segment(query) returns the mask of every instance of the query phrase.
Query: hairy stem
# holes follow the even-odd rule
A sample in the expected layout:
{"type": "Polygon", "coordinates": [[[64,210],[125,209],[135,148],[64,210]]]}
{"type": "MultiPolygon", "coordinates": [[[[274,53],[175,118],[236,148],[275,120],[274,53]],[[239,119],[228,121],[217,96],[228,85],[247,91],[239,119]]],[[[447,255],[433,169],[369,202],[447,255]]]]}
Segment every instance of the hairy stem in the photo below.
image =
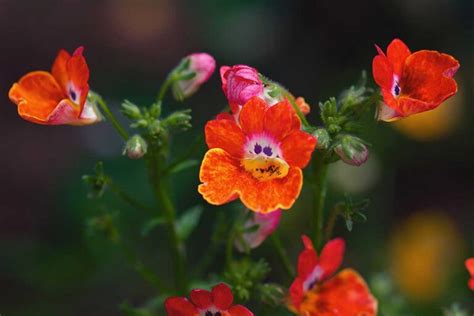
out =
{"type": "Polygon", "coordinates": [[[324,161],[324,155],[321,151],[315,158],[313,162],[314,207],[313,212],[313,225],[314,233],[313,237],[316,247],[319,248],[321,247],[323,237],[324,221],[324,208],[327,191],[327,179],[328,165],[324,161]]]}
{"type": "Polygon", "coordinates": [[[333,234],[334,228],[336,223],[337,217],[340,213],[341,209],[340,205],[335,205],[330,211],[327,222],[325,230],[325,240],[326,242],[330,240],[333,234]]]}
{"type": "Polygon", "coordinates": [[[128,140],[129,136],[128,132],[125,129],[119,122],[115,116],[111,111],[102,97],[98,96],[100,97],[97,97],[97,102],[103,112],[108,120],[112,123],[112,125],[116,130],[123,140],[128,140]]]}

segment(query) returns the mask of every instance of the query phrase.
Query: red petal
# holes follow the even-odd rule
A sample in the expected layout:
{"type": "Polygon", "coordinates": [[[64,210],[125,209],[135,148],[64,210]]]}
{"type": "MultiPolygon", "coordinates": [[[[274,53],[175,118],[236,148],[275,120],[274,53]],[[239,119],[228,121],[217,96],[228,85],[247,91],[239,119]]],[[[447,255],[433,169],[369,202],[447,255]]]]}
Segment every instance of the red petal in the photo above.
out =
{"type": "Polygon", "coordinates": [[[205,127],[205,134],[206,142],[210,149],[215,148],[220,148],[224,150],[232,156],[238,158],[242,157],[244,148],[244,143],[246,140],[245,136],[239,126],[233,120],[223,119],[216,119],[208,122],[205,127]]]}
{"type": "Polygon", "coordinates": [[[221,120],[228,120],[235,121],[234,117],[229,113],[228,112],[224,112],[219,114],[216,116],[216,119],[221,120]]]}
{"type": "Polygon", "coordinates": [[[194,289],[196,290],[192,290],[190,294],[190,298],[193,304],[197,307],[201,309],[206,309],[213,305],[211,292],[201,289],[194,289]]]}
{"type": "Polygon", "coordinates": [[[408,47],[399,39],[394,39],[389,45],[387,49],[387,55],[388,59],[392,65],[394,73],[400,77],[406,60],[411,53],[408,47]]]}
{"type": "Polygon", "coordinates": [[[200,314],[199,313],[195,306],[185,298],[181,297],[171,297],[167,299],[166,300],[164,304],[167,315],[168,316],[197,316],[200,314]]]}
{"type": "Polygon", "coordinates": [[[302,168],[306,167],[310,160],[313,152],[316,146],[317,141],[316,138],[309,134],[300,130],[296,130],[284,138],[280,146],[282,151],[283,159],[291,166],[302,168]]]}
{"type": "Polygon", "coordinates": [[[244,133],[248,135],[256,133],[261,133],[263,130],[263,125],[265,114],[267,107],[265,101],[258,97],[252,97],[242,108],[239,119],[241,127],[244,133]]]}
{"type": "Polygon", "coordinates": [[[306,235],[303,235],[301,236],[305,249],[312,250],[314,250],[314,248],[312,240],[306,235]]]}
{"type": "Polygon", "coordinates": [[[293,126],[292,127],[293,120],[294,110],[286,100],[269,107],[265,114],[263,124],[264,122],[264,129],[269,135],[273,136],[275,140],[280,140],[286,137],[292,130],[293,126]]]}
{"type": "Polygon", "coordinates": [[[392,86],[393,78],[394,71],[392,66],[387,57],[378,55],[373,58],[372,66],[373,76],[376,83],[383,89],[390,90],[392,86]]]}
{"type": "Polygon", "coordinates": [[[83,47],[79,47],[74,53],[67,63],[67,70],[69,79],[72,83],[75,89],[77,89],[80,96],[79,104],[81,105],[81,110],[86,100],[89,89],[88,81],[89,79],[89,69],[85,59],[82,54],[83,52],[83,47]]]}
{"type": "Polygon", "coordinates": [[[470,258],[465,261],[465,265],[467,269],[471,275],[472,276],[474,277],[474,258],[470,258]]]}
{"type": "Polygon", "coordinates": [[[343,258],[345,249],[345,243],[342,238],[338,238],[330,241],[324,246],[320,255],[319,263],[323,271],[321,278],[322,280],[327,278],[333,274],[338,270],[342,263],[343,258]]]}
{"type": "Polygon", "coordinates": [[[316,251],[314,250],[310,250],[306,249],[301,252],[298,258],[298,267],[297,265],[298,276],[304,279],[305,279],[311,274],[314,269],[318,264],[319,263],[316,251]]]}
{"type": "Polygon", "coordinates": [[[220,283],[212,288],[212,296],[214,305],[219,309],[223,310],[227,310],[232,304],[233,300],[233,295],[231,290],[230,287],[223,283],[220,283]]]}
{"type": "Polygon", "coordinates": [[[253,316],[254,314],[249,310],[245,307],[241,305],[234,305],[226,312],[228,312],[230,316],[253,316]]]}
{"type": "Polygon", "coordinates": [[[418,100],[426,104],[417,109],[412,106],[402,109],[404,115],[409,115],[435,108],[445,100],[457,92],[457,83],[451,78],[459,67],[459,62],[451,56],[434,51],[423,50],[414,53],[407,58],[400,83],[402,96],[405,96],[411,99],[418,100]]]}
{"type": "Polygon", "coordinates": [[[301,277],[297,277],[293,282],[290,287],[289,292],[290,303],[290,307],[295,309],[298,310],[304,298],[305,293],[304,292],[303,285],[304,281],[301,277]]]}
{"type": "Polygon", "coordinates": [[[64,93],[68,93],[67,90],[67,84],[69,79],[67,71],[67,64],[71,57],[71,56],[68,52],[63,49],[61,49],[58,54],[53,64],[52,69],[52,74],[60,85],[63,90],[64,93]]]}
{"type": "Polygon", "coordinates": [[[474,278],[471,278],[469,281],[468,285],[470,289],[474,291],[474,278]]]}

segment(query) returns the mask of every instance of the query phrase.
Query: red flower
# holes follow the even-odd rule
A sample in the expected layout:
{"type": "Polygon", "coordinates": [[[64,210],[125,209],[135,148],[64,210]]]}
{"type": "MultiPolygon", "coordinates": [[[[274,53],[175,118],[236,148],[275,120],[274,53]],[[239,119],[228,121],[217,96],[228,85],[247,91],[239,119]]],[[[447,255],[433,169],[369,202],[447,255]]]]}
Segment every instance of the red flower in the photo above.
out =
{"type": "Polygon", "coordinates": [[[232,305],[233,301],[233,295],[230,288],[222,283],[213,287],[211,292],[200,289],[193,290],[190,294],[190,300],[183,297],[170,297],[165,302],[165,308],[168,316],[253,316],[254,314],[245,307],[241,305],[232,305]]]}
{"type": "Polygon", "coordinates": [[[95,106],[86,102],[89,89],[88,81],[89,79],[89,70],[85,59],[83,56],[83,47],[78,47],[72,56],[64,50],[60,51],[53,65],[51,73],[44,71],[34,71],[27,74],[11,87],[9,93],[9,97],[18,107],[18,114],[24,119],[35,123],[47,125],[59,125],[63,124],[76,125],[80,125],[91,124],[100,121],[101,117],[95,106]]]}
{"type": "Polygon", "coordinates": [[[474,291],[474,258],[470,258],[465,261],[465,263],[466,267],[471,276],[471,277],[468,284],[469,288],[474,291]]]}
{"type": "Polygon", "coordinates": [[[302,170],[309,162],[317,140],[311,135],[302,131],[299,119],[287,100],[270,107],[266,102],[257,97],[253,97],[242,108],[237,123],[230,114],[220,115],[218,119],[212,120],[207,123],[205,129],[206,142],[210,148],[203,159],[200,171],[200,179],[202,183],[197,189],[210,204],[221,205],[240,197],[244,205],[255,212],[266,213],[273,211],[279,208],[290,209],[299,194],[303,183],[302,170]]]}
{"type": "Polygon", "coordinates": [[[436,108],[445,100],[457,92],[457,84],[452,78],[460,66],[458,61],[449,55],[429,50],[423,50],[411,53],[407,46],[399,39],[394,39],[388,47],[386,56],[377,45],[378,54],[373,60],[373,74],[375,82],[379,85],[385,102],[379,109],[378,118],[385,121],[391,121],[436,108]]]}
{"type": "Polygon", "coordinates": [[[305,316],[369,316],[376,315],[377,309],[377,302],[370,292],[366,284],[360,275],[355,271],[351,269],[346,269],[340,272],[335,276],[329,279],[341,265],[345,247],[345,243],[343,239],[339,238],[329,241],[324,247],[319,258],[310,239],[306,236],[302,236],[305,249],[301,253],[298,260],[298,275],[290,287],[289,308],[298,315],[305,316]]]}

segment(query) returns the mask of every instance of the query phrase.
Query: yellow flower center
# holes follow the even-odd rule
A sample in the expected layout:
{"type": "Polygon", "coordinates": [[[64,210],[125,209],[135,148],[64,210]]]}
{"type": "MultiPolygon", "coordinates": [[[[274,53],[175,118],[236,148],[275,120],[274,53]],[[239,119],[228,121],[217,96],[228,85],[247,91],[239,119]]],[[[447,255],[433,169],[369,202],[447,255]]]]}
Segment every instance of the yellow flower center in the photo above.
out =
{"type": "Polygon", "coordinates": [[[247,172],[251,173],[255,178],[261,181],[265,181],[274,179],[283,178],[288,174],[289,169],[289,165],[283,160],[279,158],[274,158],[261,156],[257,156],[252,158],[245,158],[241,160],[241,164],[247,172]]]}

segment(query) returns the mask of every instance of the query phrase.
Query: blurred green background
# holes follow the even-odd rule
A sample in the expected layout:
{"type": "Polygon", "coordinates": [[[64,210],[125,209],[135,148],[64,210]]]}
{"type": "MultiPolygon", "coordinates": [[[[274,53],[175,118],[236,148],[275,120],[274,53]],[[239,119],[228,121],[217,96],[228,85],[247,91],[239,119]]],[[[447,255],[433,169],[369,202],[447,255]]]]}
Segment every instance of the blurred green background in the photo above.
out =
{"type": "MultiPolygon", "coordinates": [[[[311,1],[109,0],[48,0],[36,1],[0,0],[0,40],[2,47],[0,58],[0,128],[3,135],[1,145],[0,271],[0,312],[1,316],[58,315],[120,315],[118,305],[126,301],[137,306],[146,303],[156,293],[130,268],[119,247],[87,229],[88,219],[106,211],[116,215],[130,246],[160,275],[169,276],[171,263],[164,240],[166,233],[158,228],[145,238],[141,237],[140,230],[148,215],[127,207],[108,194],[100,201],[89,200],[81,176],[92,171],[97,160],[104,161],[106,172],[134,196],[152,203],[143,161],[132,161],[120,155],[123,143],[107,123],[82,128],[38,126],[21,120],[7,97],[10,85],[28,71],[50,68],[58,49],[64,48],[70,51],[83,44],[91,72],[90,87],[104,96],[116,112],[124,97],[144,106],[151,103],[168,71],[187,53],[204,50],[214,55],[219,65],[245,63],[255,67],[313,105],[310,121],[317,122],[317,103],[335,95],[356,81],[362,70],[370,71],[376,43],[385,48],[394,37],[402,38],[412,50],[434,49],[451,54],[460,60],[461,66],[456,78],[461,91],[436,111],[395,124],[370,123],[364,136],[373,145],[368,163],[359,169],[338,163],[332,167],[328,206],[340,200],[346,193],[355,198],[371,197],[367,223],[357,223],[350,234],[339,221],[336,234],[345,237],[348,245],[344,265],[357,268],[372,286],[386,315],[441,315],[442,310],[457,301],[473,313],[474,293],[467,289],[468,275],[462,260],[474,254],[474,144],[473,103],[474,33],[472,0],[311,1]]],[[[205,206],[203,217],[189,244],[189,262],[198,262],[208,244],[213,221],[222,212],[232,212],[231,207],[211,207],[197,194],[198,171],[197,166],[180,174],[174,183],[174,195],[180,212],[199,204],[205,206]]],[[[164,104],[167,112],[190,105],[193,110],[193,130],[175,137],[173,152],[181,154],[202,131],[204,124],[227,104],[216,72],[209,82],[184,105],[169,100],[164,104]]],[[[293,210],[284,214],[279,231],[294,263],[301,248],[300,234],[309,232],[308,219],[311,197],[306,187],[293,210]]],[[[253,256],[266,256],[272,266],[271,280],[284,282],[282,268],[272,248],[265,242],[253,256]]],[[[207,272],[220,272],[223,249],[219,249],[216,262],[207,272]]],[[[200,160],[205,150],[203,145],[195,157],[200,160]]]]}

